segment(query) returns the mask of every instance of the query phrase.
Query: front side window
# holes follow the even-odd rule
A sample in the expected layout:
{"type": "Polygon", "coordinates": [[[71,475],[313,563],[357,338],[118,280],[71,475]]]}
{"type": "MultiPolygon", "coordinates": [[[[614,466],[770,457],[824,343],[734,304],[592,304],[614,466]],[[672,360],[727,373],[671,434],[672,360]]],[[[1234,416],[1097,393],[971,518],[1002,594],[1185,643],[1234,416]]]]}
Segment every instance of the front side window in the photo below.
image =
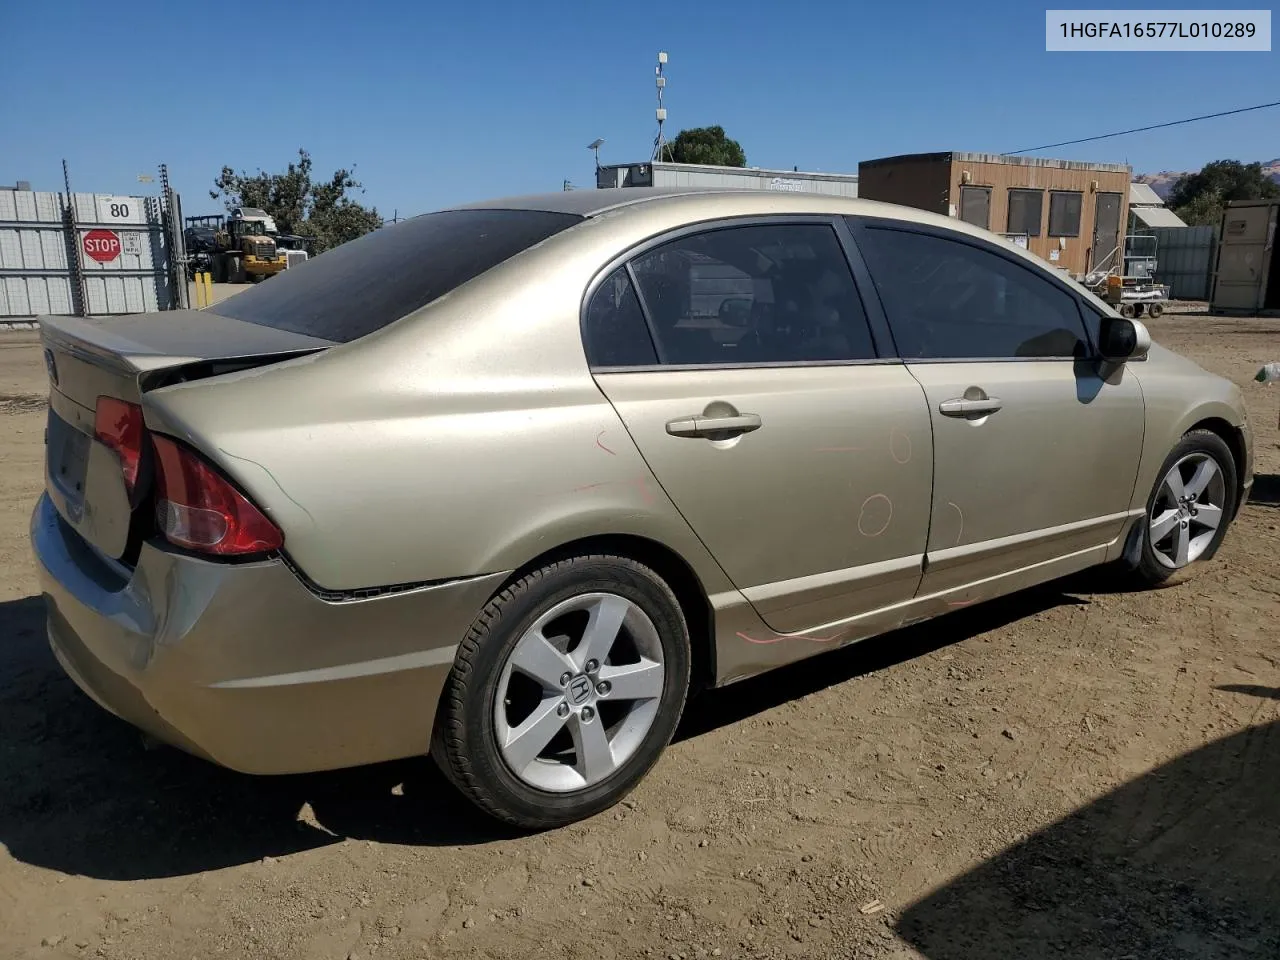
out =
{"type": "Polygon", "coordinates": [[[996,253],[971,244],[926,234],[874,227],[865,231],[858,241],[903,358],[918,359],[1078,358],[1088,355],[1087,340],[1075,298],[1047,278],[996,253]]]}
{"type": "Polygon", "coordinates": [[[1008,193],[1008,217],[1007,232],[1013,234],[1024,234],[1031,237],[1040,237],[1043,207],[1043,190],[1010,189],[1008,193]]]}
{"type": "Polygon", "coordinates": [[[849,266],[833,227],[823,224],[777,224],[717,229],[676,239],[646,252],[631,263],[650,320],[660,362],[673,365],[855,361],[875,358],[874,345],[849,266]]]}

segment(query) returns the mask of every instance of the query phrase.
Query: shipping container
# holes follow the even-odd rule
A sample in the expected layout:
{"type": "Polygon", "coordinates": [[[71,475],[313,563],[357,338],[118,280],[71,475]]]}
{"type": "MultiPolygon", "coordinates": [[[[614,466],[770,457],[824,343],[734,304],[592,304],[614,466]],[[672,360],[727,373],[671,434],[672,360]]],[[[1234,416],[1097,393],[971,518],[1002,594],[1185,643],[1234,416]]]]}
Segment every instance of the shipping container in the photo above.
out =
{"type": "Polygon", "coordinates": [[[1224,212],[1221,224],[1213,291],[1210,307],[1211,312],[1250,315],[1257,314],[1280,315],[1280,257],[1276,256],[1277,221],[1280,216],[1280,199],[1230,202],[1224,212]]]}

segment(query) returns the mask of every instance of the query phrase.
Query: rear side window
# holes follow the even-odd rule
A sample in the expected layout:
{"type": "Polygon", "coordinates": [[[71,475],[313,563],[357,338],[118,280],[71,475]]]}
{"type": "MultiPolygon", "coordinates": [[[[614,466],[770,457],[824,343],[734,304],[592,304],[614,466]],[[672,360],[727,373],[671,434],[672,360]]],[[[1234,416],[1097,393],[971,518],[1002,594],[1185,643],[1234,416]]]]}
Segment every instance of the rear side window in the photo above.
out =
{"type": "Polygon", "coordinates": [[[292,268],[212,307],[212,312],[243,321],[337,342],[350,342],[382,328],[429,303],[524,250],[581,221],[580,216],[542,211],[480,209],[432,212],[374,232],[329,251],[296,268],[292,268]]]}
{"type": "Polygon", "coordinates": [[[998,254],[973,245],[930,235],[871,227],[859,243],[903,359],[1077,358],[1089,355],[1085,331],[1075,299],[1048,279],[998,254]]]}
{"type": "Polygon", "coordinates": [[[826,224],[779,224],[717,229],[676,239],[638,256],[632,263],[641,298],[648,313],[661,363],[672,365],[703,365],[757,363],[844,362],[871,359],[877,356],[851,271],[833,228],[826,224]]]}
{"type": "Polygon", "coordinates": [[[617,268],[597,289],[592,296],[586,312],[583,331],[585,348],[588,361],[593,368],[648,366],[657,364],[657,357],[637,295],[625,268],[617,268]]]}

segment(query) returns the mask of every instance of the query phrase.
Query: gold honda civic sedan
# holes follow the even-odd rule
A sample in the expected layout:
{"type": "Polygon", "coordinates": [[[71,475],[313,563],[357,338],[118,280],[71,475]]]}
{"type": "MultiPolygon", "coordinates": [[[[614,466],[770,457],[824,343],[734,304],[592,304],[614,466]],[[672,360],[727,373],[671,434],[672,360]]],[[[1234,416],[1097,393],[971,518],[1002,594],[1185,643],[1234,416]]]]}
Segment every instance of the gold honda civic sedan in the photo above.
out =
{"type": "Polygon", "coordinates": [[[374,232],[209,309],[108,319],[41,318],[50,385],[46,487],[30,524],[54,652],[70,676],[104,707],[158,737],[238,771],[267,774],[328,769],[432,753],[457,788],[490,814],[529,828],[560,825],[606,809],[635,787],[672,737],[691,689],[714,687],[1097,564],[1152,585],[1214,556],[1251,483],[1251,440],[1238,388],[1151,342],[1146,330],[1002,238],[942,216],[884,204],[794,193],[620,189],[516,198],[443,210],[374,232]]]}

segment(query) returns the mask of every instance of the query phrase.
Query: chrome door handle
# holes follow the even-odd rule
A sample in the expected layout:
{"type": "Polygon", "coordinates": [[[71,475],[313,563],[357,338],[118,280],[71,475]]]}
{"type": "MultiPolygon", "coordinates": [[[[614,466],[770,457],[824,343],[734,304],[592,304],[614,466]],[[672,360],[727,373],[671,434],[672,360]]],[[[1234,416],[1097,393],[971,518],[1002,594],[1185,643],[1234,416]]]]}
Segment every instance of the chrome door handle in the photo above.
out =
{"type": "Polygon", "coordinates": [[[762,427],[762,418],[758,415],[749,413],[730,416],[716,417],[706,417],[698,416],[681,418],[670,421],[666,424],[666,432],[672,436],[692,438],[713,438],[723,434],[737,435],[754,431],[762,427]]]}
{"type": "Polygon", "coordinates": [[[1002,407],[1002,402],[997,398],[973,399],[956,398],[940,402],[938,409],[941,414],[952,417],[979,417],[999,411],[1002,407]]]}

